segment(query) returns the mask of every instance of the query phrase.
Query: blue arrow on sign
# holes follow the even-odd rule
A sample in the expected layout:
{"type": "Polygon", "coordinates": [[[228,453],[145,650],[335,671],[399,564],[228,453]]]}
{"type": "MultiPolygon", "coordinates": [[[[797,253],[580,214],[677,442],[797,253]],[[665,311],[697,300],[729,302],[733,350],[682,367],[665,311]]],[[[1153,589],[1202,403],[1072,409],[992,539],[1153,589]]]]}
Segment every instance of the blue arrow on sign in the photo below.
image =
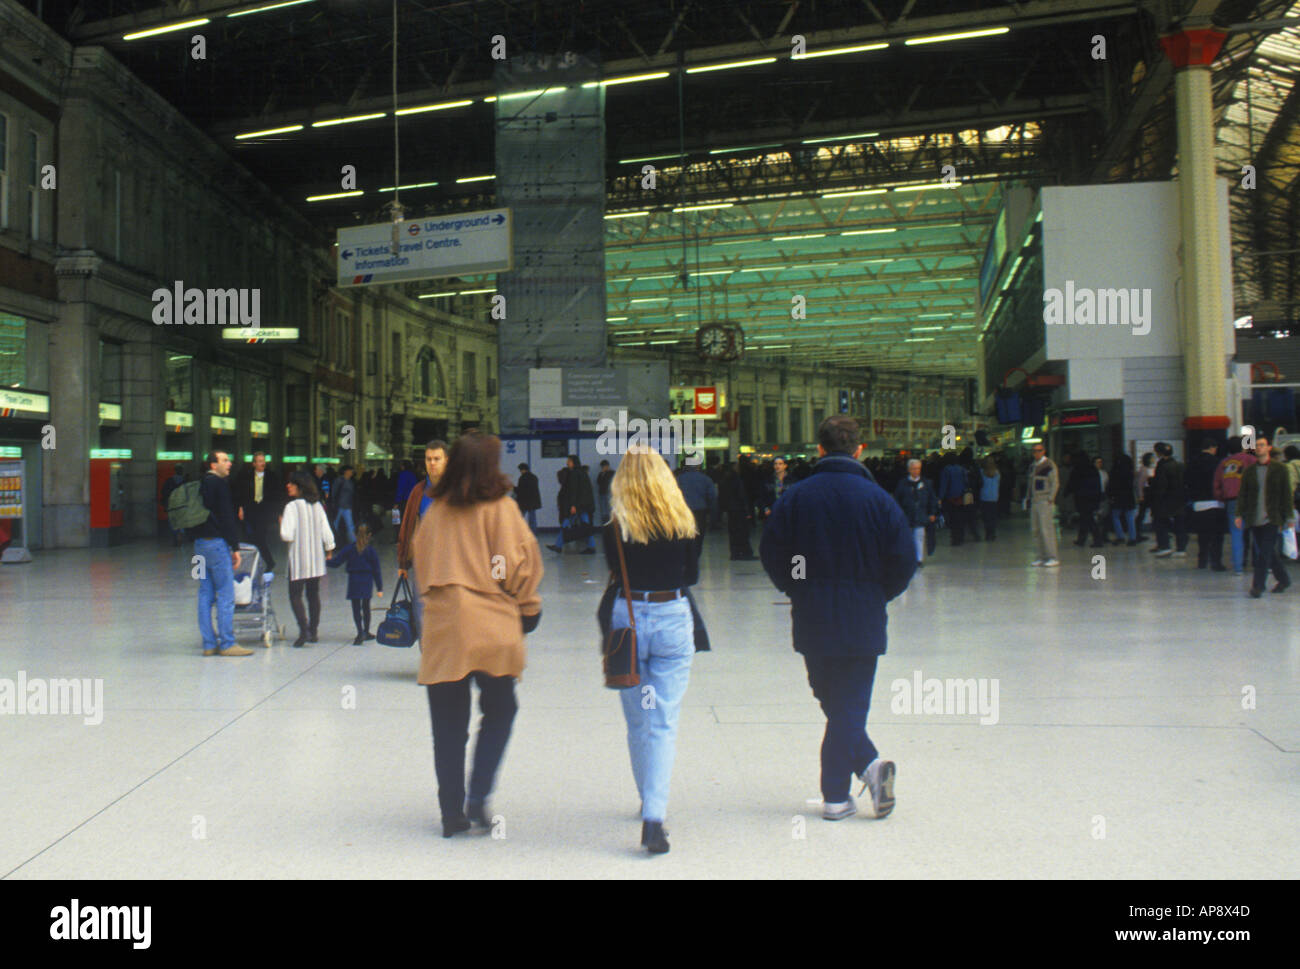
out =
{"type": "Polygon", "coordinates": [[[503,215],[499,214],[492,220],[498,225],[502,224],[505,220],[503,215]]]}
{"type": "Polygon", "coordinates": [[[348,250],[344,250],[342,253],[343,259],[350,259],[352,255],[352,252],[348,250]]]}

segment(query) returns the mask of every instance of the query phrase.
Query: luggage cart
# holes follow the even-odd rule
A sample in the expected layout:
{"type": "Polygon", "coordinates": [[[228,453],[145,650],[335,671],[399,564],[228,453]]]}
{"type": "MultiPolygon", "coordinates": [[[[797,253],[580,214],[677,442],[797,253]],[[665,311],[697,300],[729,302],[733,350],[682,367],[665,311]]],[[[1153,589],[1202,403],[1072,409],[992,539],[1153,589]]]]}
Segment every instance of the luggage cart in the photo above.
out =
{"type": "Polygon", "coordinates": [[[271,587],[273,576],[265,572],[257,546],[241,543],[239,547],[241,565],[235,576],[237,583],[246,576],[251,580],[251,598],[249,603],[235,606],[233,620],[234,632],[237,640],[241,632],[252,630],[258,633],[263,646],[269,648],[275,638],[283,639],[286,628],[278,623],[272,600],[271,587]]]}

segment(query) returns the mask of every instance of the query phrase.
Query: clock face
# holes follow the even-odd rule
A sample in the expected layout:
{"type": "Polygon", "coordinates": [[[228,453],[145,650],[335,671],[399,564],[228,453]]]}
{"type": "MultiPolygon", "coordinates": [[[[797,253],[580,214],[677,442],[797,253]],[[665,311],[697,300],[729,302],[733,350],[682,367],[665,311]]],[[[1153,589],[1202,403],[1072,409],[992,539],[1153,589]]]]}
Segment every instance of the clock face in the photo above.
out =
{"type": "Polygon", "coordinates": [[[702,356],[713,359],[719,358],[727,352],[729,344],[729,337],[725,328],[716,324],[709,324],[699,330],[697,336],[697,349],[702,356]]]}

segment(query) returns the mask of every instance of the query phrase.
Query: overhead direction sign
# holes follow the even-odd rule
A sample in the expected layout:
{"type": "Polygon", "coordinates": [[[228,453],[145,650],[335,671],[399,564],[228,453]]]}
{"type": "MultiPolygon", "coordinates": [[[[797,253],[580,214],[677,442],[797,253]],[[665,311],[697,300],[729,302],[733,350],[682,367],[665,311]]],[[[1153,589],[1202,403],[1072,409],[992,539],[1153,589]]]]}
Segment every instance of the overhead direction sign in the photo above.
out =
{"type": "Polygon", "coordinates": [[[507,271],[512,268],[512,222],[510,209],[495,209],[449,216],[409,220],[397,224],[399,252],[393,250],[393,222],[343,228],[337,231],[337,284],[341,287],[507,271]]]}

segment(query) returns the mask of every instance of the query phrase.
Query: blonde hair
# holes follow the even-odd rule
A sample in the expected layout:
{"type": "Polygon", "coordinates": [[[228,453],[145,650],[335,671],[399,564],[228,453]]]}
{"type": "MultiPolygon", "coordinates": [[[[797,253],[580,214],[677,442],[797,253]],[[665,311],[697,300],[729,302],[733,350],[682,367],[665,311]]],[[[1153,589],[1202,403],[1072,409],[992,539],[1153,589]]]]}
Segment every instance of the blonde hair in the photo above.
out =
{"type": "Polygon", "coordinates": [[[617,520],[624,541],[646,544],[657,538],[670,539],[694,538],[697,533],[695,518],[665,460],[657,453],[644,445],[631,445],[624,456],[610,485],[612,515],[617,520]]]}

